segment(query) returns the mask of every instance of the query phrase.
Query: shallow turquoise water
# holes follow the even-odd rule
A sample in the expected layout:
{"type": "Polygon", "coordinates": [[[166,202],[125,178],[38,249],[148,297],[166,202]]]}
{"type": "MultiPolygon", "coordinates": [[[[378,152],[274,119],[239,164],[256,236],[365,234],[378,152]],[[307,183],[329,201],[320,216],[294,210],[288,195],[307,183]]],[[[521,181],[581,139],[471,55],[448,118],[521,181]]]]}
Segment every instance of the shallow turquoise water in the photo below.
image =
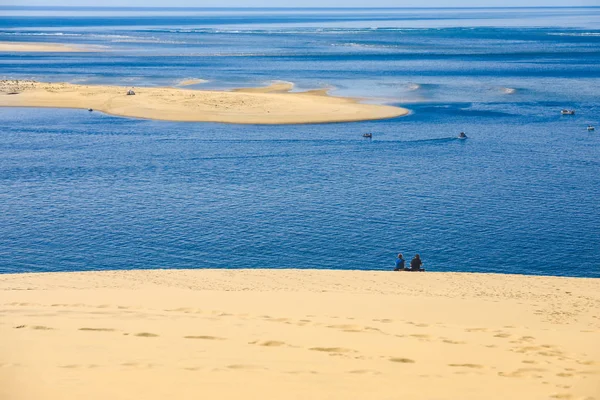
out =
{"type": "Polygon", "coordinates": [[[51,271],[145,268],[275,268],[392,269],[396,252],[410,256],[419,251],[429,270],[521,273],[600,277],[600,134],[585,131],[588,123],[599,125],[600,51],[599,9],[487,10],[262,10],[189,10],[184,14],[166,10],[98,11],[4,8],[7,17],[0,19],[0,40],[64,42],[110,46],[102,53],[42,54],[0,54],[0,77],[10,78],[136,85],[167,85],[192,76],[210,81],[194,87],[224,88],[261,85],[275,79],[296,82],[298,89],[335,86],[334,94],[364,96],[412,109],[411,116],[384,121],[327,125],[256,126],[150,121],[114,117],[77,110],[0,108],[0,272],[51,271]],[[558,112],[565,107],[576,108],[577,115],[565,118],[558,112]],[[466,142],[454,139],[462,129],[471,137],[466,142]],[[361,138],[366,131],[374,134],[372,141],[361,138]]]}

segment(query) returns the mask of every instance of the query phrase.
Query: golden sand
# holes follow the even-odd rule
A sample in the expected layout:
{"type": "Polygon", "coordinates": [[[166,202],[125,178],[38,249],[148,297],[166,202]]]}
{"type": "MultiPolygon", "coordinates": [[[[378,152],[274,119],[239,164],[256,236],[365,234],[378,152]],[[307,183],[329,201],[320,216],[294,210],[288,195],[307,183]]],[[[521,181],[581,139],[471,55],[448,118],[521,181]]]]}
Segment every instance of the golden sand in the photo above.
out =
{"type": "Polygon", "coordinates": [[[0,399],[12,400],[231,399],[436,399],[440,400],[523,399],[600,399],[600,279],[588,279],[480,274],[291,270],[154,270],[142,271],[0,275],[0,399]]]}
{"type": "Polygon", "coordinates": [[[31,81],[6,81],[0,81],[0,106],[9,107],[41,107],[91,109],[114,115],[161,120],[235,123],[240,124],[291,124],[341,122],[385,119],[406,115],[409,111],[403,108],[383,105],[362,104],[353,99],[328,96],[320,92],[296,93],[288,93],[291,88],[290,83],[276,83],[266,88],[244,89],[233,91],[204,91],[165,87],[149,87],[133,88],[114,86],[79,85],[67,83],[47,83],[31,81]],[[127,96],[128,89],[136,91],[134,96],[127,96]]]}
{"type": "Polygon", "coordinates": [[[0,52],[86,52],[95,50],[99,50],[99,48],[87,47],[54,43],[21,42],[0,42],[0,52]]]}

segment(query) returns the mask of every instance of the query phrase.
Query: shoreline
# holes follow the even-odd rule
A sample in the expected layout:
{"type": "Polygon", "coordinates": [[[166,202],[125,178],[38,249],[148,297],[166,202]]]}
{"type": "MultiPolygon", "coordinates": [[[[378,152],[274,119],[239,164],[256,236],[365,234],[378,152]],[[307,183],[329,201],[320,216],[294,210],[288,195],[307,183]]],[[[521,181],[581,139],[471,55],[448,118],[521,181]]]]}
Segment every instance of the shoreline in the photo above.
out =
{"type": "MultiPolygon", "coordinates": [[[[162,268],[140,269],[117,269],[95,270],[72,270],[48,271],[4,272],[0,272],[0,278],[8,276],[18,277],[21,276],[32,276],[62,274],[93,274],[138,272],[152,272],[159,271],[163,272],[178,271],[229,271],[233,272],[238,271],[245,272],[260,271],[264,272],[273,271],[290,271],[298,273],[323,272],[339,273],[374,274],[385,274],[389,273],[400,274],[420,275],[412,272],[418,271],[394,271],[391,266],[389,270],[363,269],[328,269],[306,268],[199,268],[195,269],[183,268],[162,268]]],[[[451,276],[476,276],[493,278],[496,277],[501,278],[505,277],[512,278],[540,278],[545,279],[588,280],[597,281],[600,286],[600,277],[584,276],[552,275],[517,273],[485,272],[443,271],[435,271],[427,270],[422,273],[428,275],[451,276]]]]}
{"type": "Polygon", "coordinates": [[[204,270],[145,270],[7,274],[0,275],[0,292],[3,300],[0,312],[0,397],[15,400],[125,399],[195,398],[202,396],[224,399],[240,398],[383,399],[402,397],[414,399],[505,399],[508,392],[516,399],[547,398],[590,399],[600,395],[600,350],[597,345],[600,334],[600,279],[461,273],[401,274],[367,271],[302,270],[204,270]]]}
{"type": "Polygon", "coordinates": [[[355,99],[330,96],[321,90],[304,92],[290,92],[294,85],[286,82],[275,82],[269,86],[261,88],[244,88],[231,91],[198,90],[170,87],[133,87],[98,85],[82,85],[66,83],[48,83],[32,81],[5,80],[0,82],[0,107],[68,108],[77,109],[91,109],[111,115],[146,119],[187,122],[214,122],[240,124],[304,124],[365,121],[387,119],[408,115],[410,111],[404,108],[385,105],[364,104],[355,99]],[[128,96],[127,92],[134,89],[135,95],[128,96]]]}

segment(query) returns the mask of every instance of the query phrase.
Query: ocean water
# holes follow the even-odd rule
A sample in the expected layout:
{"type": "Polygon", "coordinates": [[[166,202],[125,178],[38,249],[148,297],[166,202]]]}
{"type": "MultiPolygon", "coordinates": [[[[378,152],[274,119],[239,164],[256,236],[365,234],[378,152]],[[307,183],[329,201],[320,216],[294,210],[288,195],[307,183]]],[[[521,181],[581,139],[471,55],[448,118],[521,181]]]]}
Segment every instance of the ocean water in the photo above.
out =
{"type": "Polygon", "coordinates": [[[149,268],[306,268],[390,270],[399,251],[408,259],[420,252],[428,270],[483,272],[600,277],[600,132],[587,132],[587,124],[600,125],[600,8],[486,9],[109,9],[0,7],[0,41],[57,42],[104,46],[106,51],[91,53],[0,53],[0,78],[152,86],[173,85],[186,77],[209,80],[190,88],[224,89],[268,84],[274,80],[294,81],[297,90],[330,87],[333,95],[365,97],[371,102],[401,105],[413,111],[408,117],[373,122],[278,126],[167,122],[115,117],[81,110],[0,108],[0,273],[149,268]],[[576,108],[576,116],[560,116],[561,108],[576,108]],[[456,140],[458,132],[467,131],[468,141],[456,140]],[[373,132],[373,140],[362,139],[365,132],[373,132]]]}

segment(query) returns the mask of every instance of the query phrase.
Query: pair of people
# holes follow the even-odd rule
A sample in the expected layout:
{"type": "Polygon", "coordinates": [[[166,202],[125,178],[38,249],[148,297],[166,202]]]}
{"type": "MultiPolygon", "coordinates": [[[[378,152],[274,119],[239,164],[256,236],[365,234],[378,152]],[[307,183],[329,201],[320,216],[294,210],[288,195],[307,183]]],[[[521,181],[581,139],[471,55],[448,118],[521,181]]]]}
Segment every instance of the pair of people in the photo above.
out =
{"type": "Polygon", "coordinates": [[[405,268],[405,261],[402,254],[398,254],[396,261],[396,265],[394,271],[426,271],[422,267],[423,264],[419,254],[416,254],[413,258],[410,263],[410,268],[405,268]]]}

